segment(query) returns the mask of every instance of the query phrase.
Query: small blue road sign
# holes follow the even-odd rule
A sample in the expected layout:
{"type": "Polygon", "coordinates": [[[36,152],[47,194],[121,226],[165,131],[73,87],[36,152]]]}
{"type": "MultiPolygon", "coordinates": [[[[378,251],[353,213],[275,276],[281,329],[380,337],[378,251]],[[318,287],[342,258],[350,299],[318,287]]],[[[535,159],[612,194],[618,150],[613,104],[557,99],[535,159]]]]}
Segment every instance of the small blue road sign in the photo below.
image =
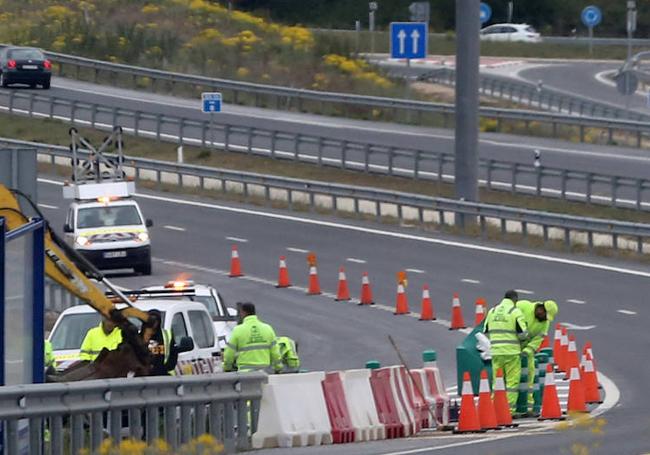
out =
{"type": "Polygon", "coordinates": [[[582,10],[581,17],[583,23],[586,27],[590,28],[594,27],[601,23],[602,17],[602,12],[597,6],[591,5],[586,7],[582,10]]]}
{"type": "Polygon", "coordinates": [[[222,108],[222,97],[221,93],[215,92],[205,92],[201,94],[202,104],[202,111],[205,113],[216,113],[221,112],[222,108]]]}
{"type": "Polygon", "coordinates": [[[483,24],[489,21],[492,15],[492,10],[490,6],[486,3],[481,2],[480,5],[480,20],[481,24],[483,24]]]}
{"type": "Polygon", "coordinates": [[[390,24],[390,30],[391,58],[398,59],[422,59],[426,58],[427,52],[427,24],[420,22],[394,22],[390,24]]]}

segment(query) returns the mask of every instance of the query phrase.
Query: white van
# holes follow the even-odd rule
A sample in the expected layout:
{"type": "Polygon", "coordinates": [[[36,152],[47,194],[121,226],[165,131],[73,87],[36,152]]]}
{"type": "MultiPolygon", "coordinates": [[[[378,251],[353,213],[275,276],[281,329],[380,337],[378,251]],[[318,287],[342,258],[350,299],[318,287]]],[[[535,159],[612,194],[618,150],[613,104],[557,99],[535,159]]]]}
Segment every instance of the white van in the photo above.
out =
{"type": "MultiPolygon", "coordinates": [[[[210,316],[203,304],[184,300],[177,301],[163,300],[135,301],[134,306],[143,311],[158,309],[163,315],[163,329],[171,330],[177,345],[182,337],[191,337],[194,343],[194,350],[179,354],[176,374],[195,374],[212,373],[222,371],[220,357],[220,351],[210,316]]],[[[97,311],[88,305],[84,304],[69,308],[60,315],[53,327],[48,339],[52,344],[54,356],[57,362],[57,371],[64,371],[79,360],[81,345],[86,334],[89,330],[99,325],[102,317],[97,311]]],[[[140,320],[132,320],[133,324],[140,325],[140,320]]]]}
{"type": "Polygon", "coordinates": [[[153,226],[153,221],[144,218],[138,204],[131,196],[135,189],[133,182],[106,182],[64,186],[64,197],[74,199],[68,210],[63,229],[69,244],[99,269],[114,269],[133,268],[135,272],[145,275],[151,275],[151,246],[148,228],[153,226]]]}

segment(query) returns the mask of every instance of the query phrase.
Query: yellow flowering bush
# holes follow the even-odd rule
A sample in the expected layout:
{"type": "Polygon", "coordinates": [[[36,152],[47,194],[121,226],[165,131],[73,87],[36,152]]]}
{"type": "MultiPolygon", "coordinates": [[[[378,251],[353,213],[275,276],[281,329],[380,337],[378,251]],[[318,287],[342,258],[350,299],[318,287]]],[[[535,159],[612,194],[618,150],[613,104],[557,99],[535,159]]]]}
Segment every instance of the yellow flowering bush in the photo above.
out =
{"type": "Polygon", "coordinates": [[[156,5],[150,4],[146,4],[148,5],[143,6],[141,10],[143,14],[155,14],[159,12],[160,12],[160,8],[156,5]]]}
{"type": "Polygon", "coordinates": [[[282,27],[279,31],[282,43],[289,46],[291,46],[296,50],[307,51],[314,47],[315,41],[313,35],[309,30],[303,27],[294,26],[296,27],[282,27]]]}
{"type": "Polygon", "coordinates": [[[204,434],[183,445],[178,450],[173,450],[171,446],[163,440],[156,440],[153,444],[149,445],[145,442],[140,440],[132,439],[123,440],[118,443],[116,443],[110,439],[105,439],[96,452],[91,452],[86,449],[81,451],[79,455],[210,455],[222,453],[224,449],[223,445],[212,436],[208,434],[204,434]]]}

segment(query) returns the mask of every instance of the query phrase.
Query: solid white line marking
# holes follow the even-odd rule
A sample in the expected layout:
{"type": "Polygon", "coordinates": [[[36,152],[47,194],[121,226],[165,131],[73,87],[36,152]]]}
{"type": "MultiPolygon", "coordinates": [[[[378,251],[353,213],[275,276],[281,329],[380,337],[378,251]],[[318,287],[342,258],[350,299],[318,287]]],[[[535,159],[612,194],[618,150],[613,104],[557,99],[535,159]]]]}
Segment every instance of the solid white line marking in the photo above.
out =
{"type": "Polygon", "coordinates": [[[236,237],[226,236],[228,237],[224,237],[228,240],[235,241],[233,242],[247,243],[248,241],[247,239],[236,237]]]}
{"type": "Polygon", "coordinates": [[[562,325],[566,327],[567,329],[576,330],[590,330],[597,327],[595,326],[597,325],[589,325],[581,326],[566,322],[562,322],[562,325]]]}
{"type": "Polygon", "coordinates": [[[574,299],[568,299],[567,302],[569,303],[573,303],[583,305],[581,304],[586,304],[586,302],[582,300],[574,299]]]}
{"type": "Polygon", "coordinates": [[[478,280],[466,278],[462,278],[464,279],[461,279],[461,282],[472,284],[478,284],[482,283],[478,280]]]}
{"type": "Polygon", "coordinates": [[[348,262],[362,264],[364,264],[368,261],[364,260],[355,258],[346,258],[347,263],[348,262]]]}
{"type": "Polygon", "coordinates": [[[287,247],[286,249],[289,251],[299,253],[309,253],[309,250],[302,249],[293,247],[287,247]]]}
{"type": "MultiPolygon", "coordinates": [[[[197,207],[208,208],[227,212],[244,214],[305,224],[377,235],[385,237],[418,241],[426,243],[503,255],[537,260],[545,262],[562,264],[603,271],[646,278],[650,278],[650,272],[570,259],[542,254],[529,253],[502,248],[485,246],[468,242],[454,241],[403,233],[346,224],[339,222],[332,222],[303,218],[298,216],[281,214],[252,209],[232,207],[209,203],[172,198],[148,194],[135,193],[139,198],[197,207]]],[[[46,179],[39,177],[38,182],[62,186],[62,182],[46,179]]]]}
{"type": "Polygon", "coordinates": [[[417,274],[425,274],[426,272],[426,271],[418,269],[412,268],[408,268],[404,270],[407,272],[409,272],[417,274]]]}
{"type": "Polygon", "coordinates": [[[171,225],[164,225],[163,228],[174,231],[175,231],[183,232],[187,230],[185,228],[171,225]]]}
{"type": "Polygon", "coordinates": [[[521,294],[528,295],[533,295],[534,293],[535,292],[524,289],[515,289],[516,292],[521,294]]]}
{"type": "Polygon", "coordinates": [[[636,315],[637,313],[637,312],[629,310],[620,309],[616,311],[621,314],[630,315],[636,315]]]}
{"type": "Polygon", "coordinates": [[[59,207],[54,205],[50,205],[42,203],[40,203],[36,204],[40,207],[48,209],[59,209],[59,207]]]}

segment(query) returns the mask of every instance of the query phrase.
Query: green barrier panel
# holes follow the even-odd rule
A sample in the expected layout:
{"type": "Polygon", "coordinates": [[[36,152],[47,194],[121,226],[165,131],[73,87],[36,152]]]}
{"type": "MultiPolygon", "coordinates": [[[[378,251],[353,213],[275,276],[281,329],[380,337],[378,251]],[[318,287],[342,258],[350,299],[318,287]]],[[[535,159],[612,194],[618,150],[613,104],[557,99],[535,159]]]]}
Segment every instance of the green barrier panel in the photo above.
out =
{"type": "Polygon", "coordinates": [[[473,389],[475,395],[479,394],[480,376],[481,370],[486,369],[491,382],[492,375],[491,366],[491,361],[484,361],[480,356],[480,351],[476,348],[477,342],[475,334],[483,331],[483,322],[474,328],[471,332],[456,349],[458,395],[460,396],[462,392],[463,376],[464,372],[469,371],[473,389]]]}

